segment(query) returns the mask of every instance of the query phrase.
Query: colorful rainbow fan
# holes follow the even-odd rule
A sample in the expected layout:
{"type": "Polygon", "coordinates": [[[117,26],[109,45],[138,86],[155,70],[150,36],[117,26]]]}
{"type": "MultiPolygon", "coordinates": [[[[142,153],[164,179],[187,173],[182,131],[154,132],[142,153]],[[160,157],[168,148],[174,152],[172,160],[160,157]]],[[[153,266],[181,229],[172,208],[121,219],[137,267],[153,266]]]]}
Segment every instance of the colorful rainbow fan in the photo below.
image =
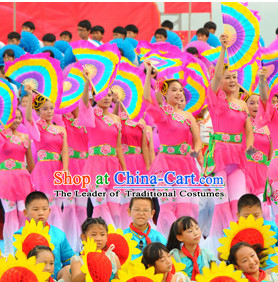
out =
{"type": "Polygon", "coordinates": [[[40,44],[38,39],[35,35],[30,32],[24,31],[21,32],[21,37],[19,46],[23,48],[26,52],[33,54],[37,51],[36,50],[40,49],[40,44]]]}
{"type": "Polygon", "coordinates": [[[238,77],[238,84],[244,88],[247,92],[251,94],[252,91],[256,82],[257,74],[258,70],[261,68],[261,64],[260,60],[255,60],[254,63],[246,65],[246,66],[242,68],[237,71],[238,77]]]}
{"type": "Polygon", "coordinates": [[[26,54],[12,62],[5,63],[6,72],[6,76],[20,83],[29,84],[33,89],[41,94],[55,104],[55,108],[58,109],[61,102],[61,97],[63,90],[63,86],[62,82],[63,80],[63,76],[59,61],[55,59],[50,57],[49,54],[35,54],[37,55],[26,54]]]}
{"type": "Polygon", "coordinates": [[[4,63],[3,58],[3,53],[6,51],[4,50],[12,49],[14,51],[15,57],[16,59],[25,54],[26,52],[20,47],[16,45],[8,45],[4,46],[4,47],[0,49],[0,64],[3,64],[4,63]]]}
{"type": "Polygon", "coordinates": [[[229,70],[236,70],[240,68],[249,63],[251,63],[255,60],[257,53],[259,49],[259,41],[260,35],[259,22],[255,15],[251,12],[248,8],[241,4],[236,2],[222,2],[221,4],[222,14],[224,26],[224,31],[229,37],[229,42],[227,50],[229,61],[229,70]]]}
{"type": "Polygon", "coordinates": [[[63,82],[63,89],[62,100],[58,111],[56,112],[62,114],[70,112],[74,110],[78,105],[78,103],[82,96],[84,88],[85,80],[84,76],[83,75],[83,70],[82,65],[78,62],[74,63],[67,76],[67,77],[63,82]]]}
{"type": "Polygon", "coordinates": [[[131,61],[129,60],[125,57],[122,56],[120,62],[121,63],[128,63],[130,65],[134,67],[136,67],[133,63],[129,62],[131,61]]]}
{"type": "Polygon", "coordinates": [[[71,43],[72,49],[73,47],[73,52],[79,62],[86,68],[87,68],[90,74],[92,83],[93,83],[96,96],[95,97],[96,100],[99,100],[106,96],[109,90],[110,85],[112,84],[116,76],[117,71],[121,56],[116,44],[109,44],[107,43],[97,47],[87,41],[81,41],[83,40],[71,43]]]}
{"type": "Polygon", "coordinates": [[[268,76],[267,80],[270,88],[272,90],[273,87],[278,84],[278,50],[267,48],[263,48],[262,51],[261,58],[263,67],[268,69],[268,76]]]}
{"type": "Polygon", "coordinates": [[[51,238],[49,234],[49,226],[44,227],[42,222],[40,220],[36,225],[36,222],[32,218],[30,222],[26,221],[26,223],[22,230],[22,234],[16,234],[14,235],[15,241],[13,244],[16,249],[16,256],[17,256],[23,253],[27,256],[32,249],[38,245],[42,245],[50,247],[53,251],[54,247],[54,246],[51,242],[51,238]]]}
{"type": "Polygon", "coordinates": [[[220,54],[221,48],[221,46],[219,47],[207,50],[201,53],[202,56],[204,57],[214,65],[216,65],[218,59],[220,54]]]}
{"type": "Polygon", "coordinates": [[[143,55],[142,60],[148,60],[157,71],[160,72],[168,68],[179,67],[183,66],[185,65],[187,61],[188,55],[187,53],[182,53],[181,57],[174,53],[162,54],[152,52],[148,52],[144,57],[143,55]]]}
{"type": "Polygon", "coordinates": [[[86,273],[86,278],[85,280],[89,282],[98,281],[109,281],[109,279],[112,273],[112,265],[109,259],[105,254],[105,253],[100,250],[97,250],[97,245],[94,241],[92,237],[91,241],[88,237],[87,242],[85,241],[82,242],[84,246],[82,258],[84,263],[81,268],[81,270],[85,275],[86,273]]]}
{"type": "Polygon", "coordinates": [[[218,240],[222,246],[218,248],[219,253],[221,253],[221,259],[227,260],[229,256],[231,247],[236,244],[243,241],[249,243],[250,245],[259,244],[266,249],[266,254],[274,253],[273,252],[272,246],[278,241],[272,236],[276,235],[274,231],[270,231],[271,225],[264,225],[264,221],[262,217],[258,219],[256,221],[251,213],[247,219],[241,217],[238,223],[232,222],[230,224],[230,229],[223,229],[226,236],[218,240]]]}
{"type": "Polygon", "coordinates": [[[39,49],[35,52],[36,54],[46,52],[46,51],[50,51],[54,54],[54,58],[58,60],[59,60],[61,69],[63,69],[65,67],[64,56],[62,52],[58,49],[52,46],[46,46],[44,47],[39,49]]]}
{"type": "Polygon", "coordinates": [[[207,50],[211,50],[212,49],[210,45],[207,43],[202,41],[196,40],[198,41],[192,41],[187,44],[184,49],[185,51],[187,48],[194,47],[198,50],[198,54],[200,54],[207,50]]]}
{"type": "Polygon", "coordinates": [[[178,57],[180,55],[181,57],[181,51],[178,47],[174,46],[167,42],[154,43],[150,43],[147,41],[139,41],[139,42],[136,49],[135,48],[135,53],[141,57],[146,54],[150,52],[165,54],[170,53],[176,53],[178,57]]]}
{"type": "Polygon", "coordinates": [[[110,224],[108,227],[108,233],[107,248],[109,248],[109,246],[113,244],[115,247],[113,250],[119,258],[120,262],[123,267],[129,263],[131,261],[132,255],[136,255],[140,253],[141,252],[137,247],[136,249],[137,244],[138,243],[130,238],[132,238],[132,234],[131,233],[125,234],[122,233],[124,232],[120,229],[115,230],[115,228],[110,224]]]}
{"type": "Polygon", "coordinates": [[[15,118],[15,114],[17,107],[17,99],[12,89],[12,87],[9,82],[2,79],[0,79],[0,128],[4,126],[6,128],[8,128],[13,122],[15,118]]]}
{"type": "Polygon", "coordinates": [[[204,267],[203,270],[203,274],[197,274],[196,277],[196,281],[199,282],[211,282],[215,281],[220,282],[248,282],[248,279],[244,278],[240,278],[242,277],[242,271],[236,270],[235,272],[234,266],[231,264],[227,266],[225,262],[222,261],[219,265],[219,266],[214,262],[212,263],[211,268],[204,267]]]}
{"type": "Polygon", "coordinates": [[[0,258],[0,281],[11,282],[9,281],[18,282],[22,282],[26,281],[31,282],[47,281],[51,275],[49,272],[43,272],[45,265],[46,264],[42,263],[36,264],[36,260],[35,256],[28,259],[23,255],[19,256],[16,258],[11,255],[9,255],[7,259],[5,258],[0,258]]]}
{"type": "Polygon", "coordinates": [[[126,63],[120,63],[116,78],[110,87],[113,92],[116,92],[126,108],[129,114],[131,119],[137,118],[138,119],[143,116],[144,110],[142,107],[143,97],[143,89],[145,78],[145,76],[141,70],[136,67],[133,67],[126,63]]]}

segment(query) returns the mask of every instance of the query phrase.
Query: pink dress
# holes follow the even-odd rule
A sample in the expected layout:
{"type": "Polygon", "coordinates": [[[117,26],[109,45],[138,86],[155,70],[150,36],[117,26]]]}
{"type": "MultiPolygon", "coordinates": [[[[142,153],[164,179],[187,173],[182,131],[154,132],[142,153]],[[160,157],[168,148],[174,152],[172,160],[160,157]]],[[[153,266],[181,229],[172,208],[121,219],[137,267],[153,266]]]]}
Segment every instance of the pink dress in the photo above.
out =
{"type": "MultiPolygon", "coordinates": [[[[72,175],[81,174],[83,168],[88,157],[88,139],[87,132],[86,128],[82,126],[78,126],[78,119],[75,119],[71,112],[63,115],[63,120],[67,132],[67,136],[69,155],[69,170],[72,175]]],[[[74,187],[77,188],[77,186],[74,187]]]]}
{"type": "MultiPolygon", "coordinates": [[[[152,164],[149,172],[150,176],[156,174],[159,178],[163,177],[166,172],[171,171],[175,171],[176,175],[191,175],[193,172],[198,180],[199,178],[199,172],[196,165],[195,159],[188,154],[193,144],[193,137],[190,129],[191,127],[191,122],[178,113],[175,113],[170,105],[165,105],[161,107],[156,103],[154,104],[145,100],[147,111],[153,119],[157,127],[160,141],[159,152],[152,164]]],[[[178,218],[185,215],[191,216],[197,220],[199,212],[198,205],[198,199],[193,197],[179,197],[179,190],[171,189],[171,186],[170,189],[163,189],[161,191],[176,192],[176,196],[168,194],[163,197],[159,198],[160,211],[157,223],[157,230],[163,234],[167,238],[170,230],[171,224],[178,218]]],[[[159,189],[159,186],[167,186],[164,182],[160,182],[156,188],[159,189]]],[[[171,182],[172,178],[167,177],[171,182]]],[[[191,191],[189,188],[187,191],[191,191]]]]}
{"type": "Polygon", "coordinates": [[[270,197],[272,207],[276,216],[276,224],[278,221],[278,212],[277,208],[278,198],[278,104],[272,106],[271,100],[268,100],[265,109],[260,99],[258,114],[255,121],[259,127],[266,125],[269,127],[273,148],[273,155],[269,166],[267,175],[269,184],[271,184],[266,187],[268,188],[265,192],[265,196],[270,197]]]}
{"type": "Polygon", "coordinates": [[[87,109],[82,100],[80,100],[79,107],[79,115],[78,122],[79,126],[86,126],[88,133],[88,138],[89,156],[83,169],[83,174],[87,174],[91,176],[91,182],[93,190],[96,188],[95,180],[97,175],[103,175],[107,172],[109,176],[109,185],[104,185],[102,186],[111,190],[115,186],[114,179],[114,175],[117,171],[122,170],[119,160],[116,155],[117,140],[118,134],[121,129],[121,123],[115,123],[112,118],[107,115],[103,116],[103,110],[98,107],[93,108],[89,106],[87,109]]]}
{"type": "Polygon", "coordinates": [[[237,104],[232,102],[230,103],[226,100],[226,96],[225,92],[219,89],[217,93],[214,93],[210,86],[207,91],[207,95],[208,107],[212,122],[213,128],[214,133],[218,133],[223,134],[221,142],[215,142],[214,155],[214,159],[215,165],[212,167],[207,166],[206,172],[208,176],[211,172],[216,172],[223,171],[227,166],[231,164],[236,165],[241,169],[246,169],[246,160],[245,155],[244,148],[242,144],[240,134],[244,134],[244,130],[245,122],[247,117],[247,113],[237,104]],[[234,135],[234,142],[229,142],[231,137],[229,135],[234,135]]]}
{"type": "Polygon", "coordinates": [[[87,189],[95,191],[99,193],[105,193],[107,194],[97,195],[91,198],[94,208],[93,213],[93,217],[97,217],[101,216],[106,222],[108,224],[113,224],[116,228],[120,227],[120,195],[117,197],[110,196],[110,193],[116,185],[114,181],[114,174],[117,172],[122,170],[119,159],[116,155],[117,139],[121,128],[121,124],[113,120],[110,116],[106,115],[103,116],[103,110],[97,106],[93,108],[90,106],[86,107],[82,100],[79,101],[79,114],[78,123],[82,126],[86,126],[88,133],[88,138],[89,156],[84,166],[82,174],[90,175],[91,179],[91,183],[87,189]],[[100,185],[96,184],[96,175],[105,175],[106,173],[110,176],[108,179],[109,183],[100,185]]]}
{"type": "Polygon", "coordinates": [[[258,150],[255,154],[249,157],[247,154],[248,162],[247,160],[246,181],[247,185],[252,194],[258,195],[263,194],[267,177],[268,165],[264,162],[267,161],[270,150],[270,136],[266,134],[264,128],[260,128],[260,129],[256,127],[254,119],[251,119],[253,127],[254,139],[254,147],[258,150]]]}
{"type": "Polygon", "coordinates": [[[129,119],[126,113],[122,112],[119,116],[121,117],[122,121],[121,120],[122,128],[122,148],[127,169],[135,176],[137,170],[141,174],[146,174],[146,167],[143,156],[142,151],[142,142],[144,126],[143,124],[135,122],[129,119]]]}
{"type": "Polygon", "coordinates": [[[25,158],[25,154],[30,143],[26,140],[22,142],[21,137],[12,134],[12,129],[7,129],[5,130],[0,130],[0,177],[1,181],[0,198],[15,202],[22,200],[24,201],[27,195],[34,190],[31,181],[30,172],[26,169],[25,158]]]}
{"type": "Polygon", "coordinates": [[[30,136],[34,141],[37,151],[38,162],[32,172],[31,177],[33,183],[36,190],[43,192],[48,195],[54,196],[54,190],[66,189],[66,185],[54,185],[54,178],[53,174],[57,171],[62,171],[63,167],[61,154],[63,145],[63,133],[58,131],[53,125],[48,125],[45,120],[40,119],[35,123],[31,124],[28,122],[25,124],[29,131],[30,136]]]}

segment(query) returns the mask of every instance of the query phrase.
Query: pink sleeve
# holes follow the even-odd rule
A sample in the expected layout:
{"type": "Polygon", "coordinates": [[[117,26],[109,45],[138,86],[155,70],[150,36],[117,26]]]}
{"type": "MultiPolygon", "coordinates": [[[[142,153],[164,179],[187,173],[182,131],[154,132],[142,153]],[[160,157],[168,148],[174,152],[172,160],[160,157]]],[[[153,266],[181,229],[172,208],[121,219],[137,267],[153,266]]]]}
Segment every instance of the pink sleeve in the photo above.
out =
{"type": "Polygon", "coordinates": [[[214,112],[216,115],[220,115],[224,111],[228,110],[229,103],[225,100],[226,99],[226,95],[224,91],[220,90],[222,89],[220,87],[217,93],[216,93],[211,89],[211,85],[209,85],[209,86],[207,89],[207,102],[210,112],[214,112]]]}
{"type": "Polygon", "coordinates": [[[25,127],[27,128],[29,135],[30,139],[35,141],[40,142],[40,132],[38,127],[36,123],[32,119],[31,123],[29,122],[25,119],[25,127]]]}
{"type": "Polygon", "coordinates": [[[80,99],[79,104],[79,108],[78,125],[81,126],[90,127],[94,128],[95,126],[95,117],[94,110],[89,103],[88,107],[85,105],[82,99],[80,99]]]}
{"type": "Polygon", "coordinates": [[[0,151],[1,151],[3,146],[5,142],[5,139],[3,138],[5,138],[0,131],[0,151]]]}
{"type": "Polygon", "coordinates": [[[255,124],[260,128],[270,123],[274,115],[275,110],[270,100],[268,100],[265,107],[264,106],[260,97],[259,102],[259,106],[257,114],[255,120],[255,124]]]}
{"type": "Polygon", "coordinates": [[[56,125],[60,126],[65,127],[65,122],[64,124],[63,118],[61,114],[54,114],[53,116],[52,123],[53,121],[56,125]]]}
{"type": "Polygon", "coordinates": [[[154,103],[149,102],[145,100],[144,101],[144,102],[146,106],[147,114],[148,114],[152,117],[153,121],[156,125],[157,123],[161,123],[165,122],[167,120],[167,116],[166,115],[157,103],[156,101],[156,99],[154,103]]]}

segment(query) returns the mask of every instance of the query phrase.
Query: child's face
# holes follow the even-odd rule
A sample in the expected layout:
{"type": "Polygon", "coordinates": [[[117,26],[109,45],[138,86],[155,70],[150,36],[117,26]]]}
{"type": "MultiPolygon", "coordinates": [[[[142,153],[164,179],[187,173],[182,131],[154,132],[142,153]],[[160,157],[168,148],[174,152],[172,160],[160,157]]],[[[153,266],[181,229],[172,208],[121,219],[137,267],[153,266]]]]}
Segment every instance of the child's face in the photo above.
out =
{"type": "Polygon", "coordinates": [[[132,217],[133,223],[136,226],[143,226],[147,225],[148,221],[152,218],[155,212],[155,211],[151,209],[151,204],[150,200],[144,199],[135,199],[131,208],[132,209],[128,209],[128,215],[132,217]]]}
{"type": "Polygon", "coordinates": [[[271,104],[275,104],[274,105],[278,103],[278,97],[277,96],[273,96],[271,102],[273,103],[271,104]]]}
{"type": "Polygon", "coordinates": [[[26,96],[24,96],[21,101],[21,106],[23,107],[27,107],[27,105],[28,97],[26,96]]]}
{"type": "Polygon", "coordinates": [[[6,53],[4,57],[3,56],[3,61],[6,62],[10,62],[11,60],[11,62],[15,60],[15,58],[7,55],[6,53]]]}
{"type": "Polygon", "coordinates": [[[156,42],[164,42],[168,39],[163,36],[164,35],[159,34],[156,34],[155,36],[156,42]]]}
{"type": "Polygon", "coordinates": [[[54,46],[55,42],[43,41],[44,46],[54,46]]]}
{"type": "Polygon", "coordinates": [[[182,85],[179,82],[175,81],[171,83],[169,87],[166,95],[167,101],[169,104],[174,105],[178,104],[179,105],[182,98],[184,97],[182,85]]]}
{"type": "Polygon", "coordinates": [[[253,215],[256,220],[263,217],[263,215],[262,210],[260,206],[254,205],[256,206],[246,206],[241,209],[240,213],[237,213],[238,220],[240,217],[244,217],[246,219],[251,214],[253,215]]]}
{"type": "Polygon", "coordinates": [[[199,244],[202,234],[201,235],[201,230],[198,224],[194,223],[196,222],[191,222],[191,227],[183,231],[181,235],[177,235],[176,238],[181,242],[188,245],[194,245],[199,244]]]}
{"type": "Polygon", "coordinates": [[[36,199],[31,202],[24,211],[24,214],[29,220],[34,219],[37,224],[41,220],[44,226],[47,221],[49,216],[51,210],[50,210],[48,201],[44,199],[36,199]]]}
{"type": "Polygon", "coordinates": [[[113,33],[113,39],[115,39],[120,38],[125,39],[125,35],[120,33],[113,33]]]}
{"type": "Polygon", "coordinates": [[[37,111],[40,118],[45,120],[47,121],[51,121],[53,117],[54,113],[54,107],[53,103],[47,100],[42,106],[38,111],[37,111]]]}
{"type": "Polygon", "coordinates": [[[54,255],[50,251],[44,250],[42,251],[40,251],[37,255],[36,262],[37,264],[42,263],[46,264],[45,265],[44,270],[42,271],[47,272],[53,274],[54,272],[54,255]]]}
{"type": "Polygon", "coordinates": [[[69,36],[67,35],[62,35],[61,37],[60,35],[60,40],[66,41],[67,42],[71,42],[71,40],[69,36]]]}
{"type": "Polygon", "coordinates": [[[106,230],[104,226],[99,224],[92,224],[85,233],[81,235],[82,240],[87,240],[87,238],[93,238],[95,243],[97,244],[97,250],[101,250],[105,248],[107,241],[107,237],[108,235],[106,230]]]}
{"type": "Polygon", "coordinates": [[[205,36],[207,35],[198,34],[197,36],[197,40],[200,41],[207,42],[208,38],[208,37],[205,36]]]}
{"type": "Polygon", "coordinates": [[[132,31],[127,31],[127,36],[128,38],[132,38],[135,39],[137,35],[137,33],[135,33],[132,31]]]}
{"type": "Polygon", "coordinates": [[[22,31],[24,31],[32,33],[35,31],[26,26],[22,26],[22,31]]]}
{"type": "Polygon", "coordinates": [[[103,37],[102,33],[99,31],[93,31],[92,34],[92,38],[93,40],[97,40],[97,41],[101,42],[103,37]]]}
{"type": "Polygon", "coordinates": [[[156,274],[163,273],[167,273],[171,271],[172,271],[172,264],[171,255],[168,253],[164,251],[162,251],[162,255],[161,256],[155,263],[155,272],[156,274]]]}
{"type": "Polygon", "coordinates": [[[255,272],[259,271],[260,262],[258,257],[256,253],[253,248],[247,247],[248,246],[243,246],[237,251],[236,255],[236,259],[237,265],[235,265],[235,268],[249,274],[257,273],[255,272]]]}
{"type": "Polygon", "coordinates": [[[20,44],[20,40],[15,38],[11,39],[8,39],[8,44],[11,45],[9,44],[19,45],[20,44]]]}
{"type": "Polygon", "coordinates": [[[85,29],[87,28],[79,27],[78,25],[78,29],[77,29],[79,37],[80,37],[80,39],[84,40],[88,40],[89,34],[90,34],[90,30],[85,29]]]}

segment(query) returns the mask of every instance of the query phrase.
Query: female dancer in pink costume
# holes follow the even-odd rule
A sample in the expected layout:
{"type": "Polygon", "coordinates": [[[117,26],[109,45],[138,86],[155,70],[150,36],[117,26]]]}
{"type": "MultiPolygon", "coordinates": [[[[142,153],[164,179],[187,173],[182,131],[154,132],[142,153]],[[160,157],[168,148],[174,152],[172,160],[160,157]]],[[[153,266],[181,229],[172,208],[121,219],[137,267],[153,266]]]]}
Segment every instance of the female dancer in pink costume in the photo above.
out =
{"type": "Polygon", "coordinates": [[[278,93],[278,85],[273,86],[269,96],[268,93],[269,92],[266,80],[267,69],[259,72],[260,79],[259,84],[260,97],[259,108],[255,122],[259,127],[263,126],[267,124],[269,128],[271,137],[273,144],[273,152],[271,161],[269,166],[267,175],[268,177],[268,181],[265,192],[265,196],[271,201],[272,210],[275,216],[275,221],[277,225],[278,223],[278,167],[278,104],[272,104],[271,101],[274,95],[278,93]]]}
{"type": "Polygon", "coordinates": [[[255,119],[258,111],[259,103],[259,95],[255,93],[254,94],[246,96],[244,100],[245,100],[248,108],[251,120],[253,130],[254,138],[254,146],[258,151],[251,156],[246,154],[247,159],[246,180],[247,187],[249,191],[259,197],[262,203],[262,208],[265,220],[270,220],[270,211],[268,203],[264,202],[263,204],[263,194],[265,189],[265,185],[267,177],[268,166],[268,162],[271,158],[273,150],[272,149],[272,143],[269,130],[267,126],[265,126],[262,128],[258,128],[255,124],[255,119]]]}
{"type": "Polygon", "coordinates": [[[0,129],[0,175],[1,183],[0,196],[5,213],[5,221],[3,230],[3,234],[5,245],[5,254],[7,255],[13,252],[13,233],[25,224],[25,217],[23,214],[25,197],[34,190],[32,185],[29,171],[26,169],[25,156],[29,170],[32,171],[34,167],[34,162],[32,157],[28,135],[18,132],[17,129],[22,121],[22,113],[18,110],[16,110],[16,118],[12,125],[7,129],[0,129]]]}
{"type": "Polygon", "coordinates": [[[212,121],[214,133],[210,138],[208,150],[206,151],[204,168],[203,173],[207,176],[214,172],[216,177],[223,177],[224,183],[224,190],[225,196],[222,198],[214,198],[215,205],[210,232],[211,241],[217,243],[219,238],[223,236],[223,229],[228,228],[231,221],[235,220],[237,209],[237,201],[239,197],[247,192],[245,176],[244,171],[246,167],[246,159],[242,142],[242,135],[245,130],[246,138],[246,146],[250,151],[254,152],[253,144],[254,140],[251,122],[248,116],[248,109],[245,102],[234,98],[233,94],[236,89],[237,79],[237,73],[229,71],[224,65],[224,60],[228,39],[227,35],[224,34],[220,36],[222,47],[215,71],[215,75],[211,82],[207,92],[207,102],[212,121]]]}
{"type": "Polygon", "coordinates": [[[79,104],[79,114],[78,121],[79,125],[86,126],[88,133],[88,139],[89,155],[82,172],[84,174],[90,175],[91,179],[91,187],[94,191],[95,187],[100,192],[107,192],[106,196],[102,197],[91,197],[94,208],[93,213],[94,217],[101,217],[109,224],[113,224],[117,229],[120,225],[120,197],[110,197],[109,192],[112,191],[114,186],[116,186],[113,179],[114,175],[117,171],[126,170],[126,167],[121,146],[121,121],[119,117],[113,114],[108,111],[112,101],[112,94],[110,89],[106,96],[97,102],[97,106],[93,109],[89,104],[89,98],[88,94],[89,82],[88,71],[84,69],[83,74],[86,80],[84,88],[84,92],[79,104]],[[109,184],[97,182],[96,175],[104,175],[107,173],[109,176],[109,184]]]}
{"type": "MultiPolygon", "coordinates": [[[[72,176],[81,174],[83,168],[88,157],[88,140],[87,131],[84,126],[78,126],[78,122],[79,106],[76,109],[69,113],[63,115],[63,120],[67,133],[67,137],[69,156],[69,170],[72,176]]],[[[80,247],[80,239],[81,232],[80,227],[87,217],[87,198],[76,198],[72,197],[64,199],[63,203],[64,207],[63,214],[63,226],[68,240],[74,251],[78,251],[80,247]]],[[[80,190],[77,186],[73,186],[74,190],[80,190]]]]}
{"type": "MultiPolygon", "coordinates": [[[[160,141],[159,152],[152,165],[149,173],[150,175],[157,174],[161,176],[168,171],[175,171],[177,175],[191,175],[193,172],[198,180],[199,174],[194,158],[188,154],[194,151],[199,153],[198,159],[202,166],[203,157],[200,152],[202,144],[195,119],[191,114],[178,109],[179,104],[183,94],[183,88],[180,82],[177,80],[164,81],[163,87],[168,88],[162,92],[167,100],[167,105],[160,107],[157,101],[152,101],[150,90],[151,67],[149,63],[145,61],[144,63],[147,71],[144,89],[144,97],[148,113],[151,115],[158,129],[160,141]]],[[[172,222],[183,215],[193,216],[198,219],[198,205],[193,203],[190,198],[171,197],[167,198],[160,198],[160,213],[158,219],[157,228],[163,235],[167,236],[172,222]]]]}
{"type": "MultiPolygon", "coordinates": [[[[147,144],[146,129],[146,124],[144,120],[140,118],[139,122],[135,122],[132,120],[130,118],[122,107],[122,111],[117,115],[121,118],[122,132],[122,149],[127,169],[132,175],[136,175],[136,171],[138,171],[140,175],[147,174],[150,168],[149,153],[147,144]]],[[[131,198],[125,195],[124,191],[122,191],[121,206],[121,228],[124,229],[128,227],[132,220],[132,218],[128,215],[127,211],[129,204],[131,198]]],[[[121,106],[119,101],[118,98],[115,106],[117,111],[121,106]]]]}
{"type": "Polygon", "coordinates": [[[50,216],[48,220],[48,223],[57,227],[63,230],[61,204],[62,206],[62,198],[55,198],[54,190],[65,190],[69,187],[65,185],[54,185],[54,173],[57,171],[64,171],[68,172],[68,166],[69,160],[68,153],[67,136],[66,131],[63,127],[54,125],[52,121],[54,113],[54,104],[40,95],[36,95],[33,103],[33,94],[30,87],[26,86],[25,89],[28,94],[28,101],[26,111],[26,122],[25,124],[29,132],[30,136],[34,141],[37,151],[38,161],[31,175],[31,178],[35,189],[44,193],[48,196],[50,204],[51,210],[50,216]],[[33,121],[32,114],[32,104],[40,118],[36,123],[33,121]]]}

